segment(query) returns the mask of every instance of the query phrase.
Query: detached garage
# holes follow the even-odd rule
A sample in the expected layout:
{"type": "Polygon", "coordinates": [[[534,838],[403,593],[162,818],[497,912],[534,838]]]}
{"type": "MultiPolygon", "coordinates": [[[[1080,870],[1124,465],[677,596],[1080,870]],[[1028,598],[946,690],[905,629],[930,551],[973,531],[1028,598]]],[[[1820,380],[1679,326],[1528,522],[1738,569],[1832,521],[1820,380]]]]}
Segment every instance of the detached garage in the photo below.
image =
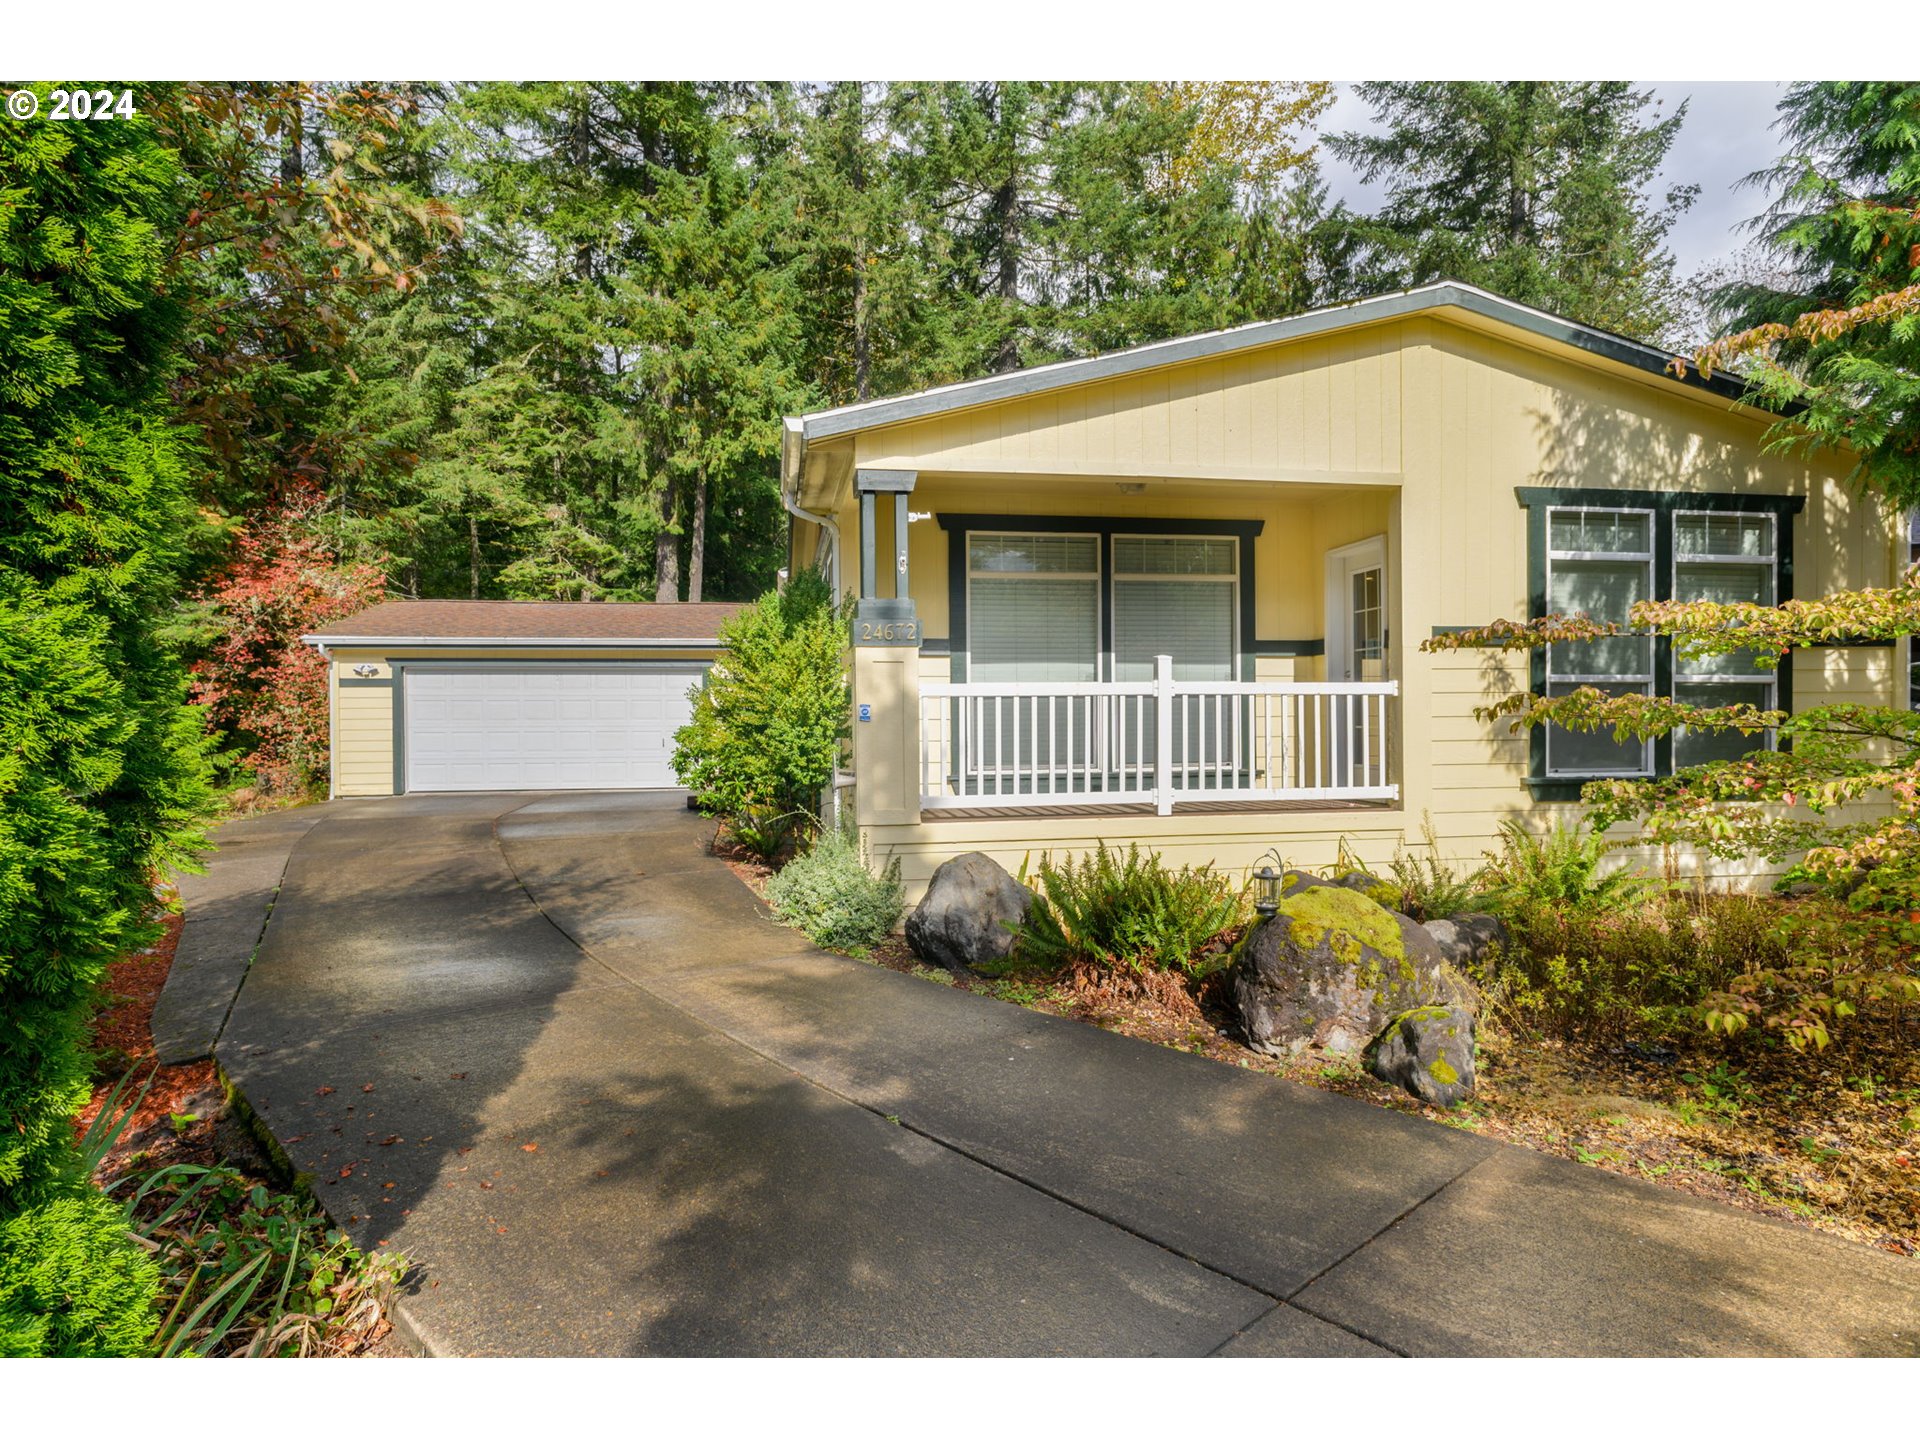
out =
{"type": "Polygon", "coordinates": [[[740,605],[460,601],[427,600],[386,602],[302,638],[329,661],[332,794],[342,796],[464,791],[665,788],[677,784],[670,766],[673,734],[691,715],[690,692],[720,651],[717,629],[740,605]]]}

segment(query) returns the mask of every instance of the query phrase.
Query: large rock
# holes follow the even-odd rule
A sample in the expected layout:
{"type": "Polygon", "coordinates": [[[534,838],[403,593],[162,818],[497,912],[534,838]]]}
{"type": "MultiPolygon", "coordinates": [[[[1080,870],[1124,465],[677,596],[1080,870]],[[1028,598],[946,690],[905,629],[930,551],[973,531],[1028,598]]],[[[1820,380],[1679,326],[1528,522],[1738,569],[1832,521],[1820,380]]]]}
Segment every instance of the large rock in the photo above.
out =
{"type": "Polygon", "coordinates": [[[1494,915],[1470,912],[1439,920],[1427,921],[1424,927],[1433,939],[1444,959],[1456,968],[1464,968],[1483,959],[1492,947],[1510,944],[1510,933],[1502,921],[1494,915]]]}
{"type": "Polygon", "coordinates": [[[1232,982],[1244,1033],[1251,1048],[1270,1055],[1291,1055],[1311,1043],[1338,1053],[1359,1053],[1394,1017],[1423,1006],[1444,1005],[1476,1010],[1478,1000],[1471,986],[1445,962],[1434,939],[1423,926],[1352,889],[1290,872],[1288,889],[1274,918],[1255,927],[1240,946],[1232,982]]]}
{"type": "Polygon", "coordinates": [[[935,872],[924,897],[908,917],[905,930],[909,945],[922,960],[954,970],[1005,959],[1014,945],[1013,927],[1024,921],[1035,896],[985,853],[967,852],[942,864],[935,872]]]}
{"type": "Polygon", "coordinates": [[[1395,1018],[1377,1037],[1366,1054],[1369,1072],[1387,1083],[1398,1085],[1427,1104],[1449,1107],[1470,1097],[1475,1087],[1474,1060],[1475,1017],[1467,1010],[1455,1006],[1435,1005],[1417,1008],[1395,1018]]]}

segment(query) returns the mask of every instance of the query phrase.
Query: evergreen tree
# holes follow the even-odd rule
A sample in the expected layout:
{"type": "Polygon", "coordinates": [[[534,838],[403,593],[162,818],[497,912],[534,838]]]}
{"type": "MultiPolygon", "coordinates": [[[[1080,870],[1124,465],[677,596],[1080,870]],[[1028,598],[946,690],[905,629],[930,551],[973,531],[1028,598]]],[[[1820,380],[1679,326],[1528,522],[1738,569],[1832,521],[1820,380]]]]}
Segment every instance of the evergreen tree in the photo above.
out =
{"type": "Polygon", "coordinates": [[[937,379],[954,379],[1200,331],[1249,318],[1235,259],[1247,224],[1237,183],[1243,167],[1232,151],[1196,152],[1191,142],[1199,111],[1171,103],[1152,85],[1076,82],[901,85],[893,101],[906,185],[945,237],[940,298],[952,320],[942,330],[937,379]]]}
{"type": "Polygon", "coordinates": [[[704,593],[710,568],[732,594],[754,594],[772,579],[778,416],[797,399],[790,380],[800,312],[775,241],[789,231],[782,190],[738,160],[736,95],[692,84],[546,84],[461,86],[435,121],[439,166],[468,223],[425,287],[390,304],[362,334],[355,355],[357,421],[411,464],[355,524],[365,542],[392,555],[394,580],[409,591],[519,598],[669,598],[704,593]]]}
{"type": "Polygon", "coordinates": [[[1777,192],[1770,210],[1755,222],[1760,247],[1774,272],[1739,277],[1713,294],[1716,316],[1741,332],[1706,348],[1697,359],[1707,369],[1748,358],[1754,361],[1750,378],[1757,398],[1788,413],[1769,437],[1781,449],[1809,444],[1850,446],[1858,457],[1857,476],[1905,506],[1920,505],[1920,85],[1912,82],[1821,82],[1794,86],[1780,102],[1787,152],[1777,165],[1755,177],[1777,192]]]}
{"type": "Polygon", "coordinates": [[[885,83],[846,81],[824,85],[770,87],[760,124],[746,130],[748,150],[771,184],[783,187],[793,226],[774,242],[793,270],[801,349],[800,374],[814,404],[848,403],[921,388],[942,376],[951,318],[942,284],[951,264],[949,237],[910,182],[909,159],[898,128],[899,93],[885,83]]]}
{"type": "Polygon", "coordinates": [[[1331,135],[1325,143],[1369,182],[1386,181],[1385,208],[1357,227],[1371,254],[1363,275],[1372,289],[1457,278],[1572,319],[1639,338],[1659,336],[1675,318],[1673,259],[1663,240],[1699,191],[1693,184],[1670,188],[1658,203],[1645,196],[1683,123],[1686,105],[1660,120],[1650,95],[1620,82],[1529,82],[1370,82],[1356,87],[1385,133],[1331,135]]]}
{"type": "Polygon", "coordinates": [[[155,933],[146,919],[163,865],[183,859],[208,800],[206,744],[179,665],[154,636],[173,595],[191,518],[187,448],[164,387],[174,365],[183,314],[158,291],[184,208],[180,168],[144,119],[90,124],[0,123],[0,1355],[137,1353],[153,1329],[154,1271],[126,1239],[123,1216],[81,1174],[70,1121],[90,1093],[85,1021],[107,962],[155,933]]]}

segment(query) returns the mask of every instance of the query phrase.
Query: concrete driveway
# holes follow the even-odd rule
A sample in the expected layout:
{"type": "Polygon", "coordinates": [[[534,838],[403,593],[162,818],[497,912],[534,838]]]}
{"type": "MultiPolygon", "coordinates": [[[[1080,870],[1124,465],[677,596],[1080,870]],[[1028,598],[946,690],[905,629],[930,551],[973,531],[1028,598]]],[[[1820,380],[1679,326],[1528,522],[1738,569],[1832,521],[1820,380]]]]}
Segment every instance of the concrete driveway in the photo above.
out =
{"type": "Polygon", "coordinates": [[[779,925],[704,847],[710,828],[674,794],[460,795],[332,803],[292,833],[278,901],[215,1053],[223,1068],[331,1212],[362,1245],[399,1248],[420,1265],[420,1282],[398,1308],[401,1330],[426,1352],[450,1354],[853,1355],[1920,1354],[1920,1280],[1910,1262],[1397,1114],[821,953],[779,925]]]}

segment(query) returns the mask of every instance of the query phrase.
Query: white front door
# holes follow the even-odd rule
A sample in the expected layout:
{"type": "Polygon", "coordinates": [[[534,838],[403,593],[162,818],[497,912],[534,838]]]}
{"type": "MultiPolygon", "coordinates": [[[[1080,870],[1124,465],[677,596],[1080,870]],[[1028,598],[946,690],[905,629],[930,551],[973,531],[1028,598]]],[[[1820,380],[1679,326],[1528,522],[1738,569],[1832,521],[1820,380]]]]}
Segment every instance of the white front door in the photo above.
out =
{"type": "Polygon", "coordinates": [[[410,792],[514,790],[664,788],[678,784],[670,765],[674,732],[689,721],[692,701],[687,697],[703,666],[631,667],[555,665],[458,669],[408,669],[403,712],[406,789],[410,792]]]}
{"type": "Polygon", "coordinates": [[[1328,552],[1326,612],[1327,679],[1331,681],[1374,681],[1388,679],[1387,646],[1386,538],[1376,537],[1328,552]]]}

